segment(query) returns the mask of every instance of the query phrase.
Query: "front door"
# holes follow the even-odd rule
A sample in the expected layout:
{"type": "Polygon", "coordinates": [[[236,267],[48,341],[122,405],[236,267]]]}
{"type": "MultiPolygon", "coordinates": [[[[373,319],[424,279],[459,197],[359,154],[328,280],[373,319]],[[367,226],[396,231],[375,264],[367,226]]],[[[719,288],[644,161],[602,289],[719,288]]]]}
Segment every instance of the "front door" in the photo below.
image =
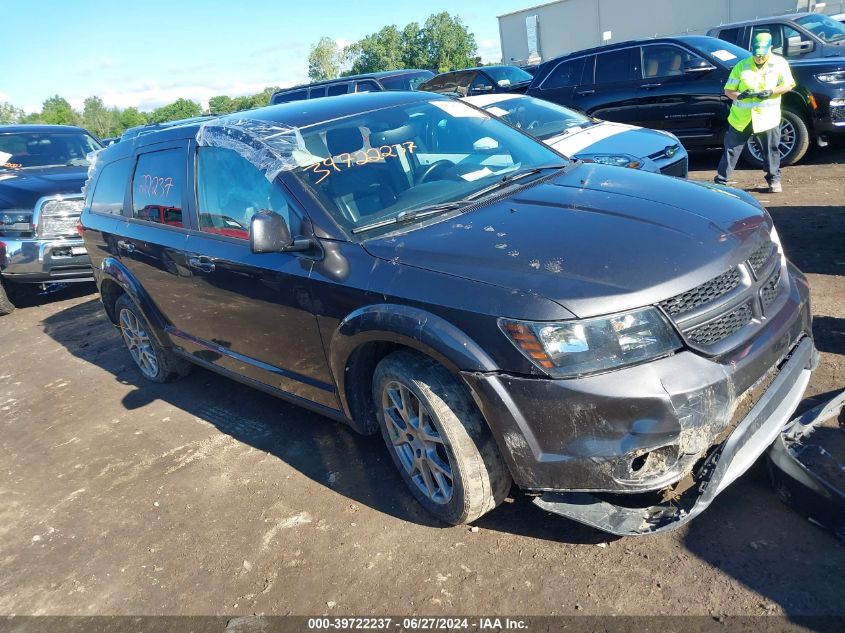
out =
{"type": "Polygon", "coordinates": [[[196,151],[196,229],[187,240],[188,264],[192,273],[193,322],[189,332],[194,339],[191,352],[199,359],[281,390],[333,408],[339,408],[333,383],[327,364],[309,291],[309,278],[317,253],[252,253],[249,246],[249,227],[252,216],[260,210],[274,210],[286,219],[293,235],[310,234],[310,226],[296,203],[280,184],[269,182],[261,171],[234,151],[215,147],[198,147],[196,151]]]}

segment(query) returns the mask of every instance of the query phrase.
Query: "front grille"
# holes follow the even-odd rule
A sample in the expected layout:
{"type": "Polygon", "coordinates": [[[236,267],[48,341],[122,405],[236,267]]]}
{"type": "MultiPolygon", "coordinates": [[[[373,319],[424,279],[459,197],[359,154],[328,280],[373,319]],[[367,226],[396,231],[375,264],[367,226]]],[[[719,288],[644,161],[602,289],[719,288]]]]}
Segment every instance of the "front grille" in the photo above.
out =
{"type": "Polygon", "coordinates": [[[687,333],[688,339],[698,345],[708,346],[723,340],[737,332],[750,322],[753,316],[752,303],[749,301],[726,314],[687,333]]]}
{"type": "Polygon", "coordinates": [[[830,110],[832,122],[836,125],[845,125],[845,105],[840,105],[838,106],[832,106],[830,110]]]}
{"type": "Polygon", "coordinates": [[[659,304],[668,314],[674,316],[686,313],[726,294],[738,286],[741,281],[741,275],[738,268],[734,267],[715,278],[691,290],[668,299],[659,304]]]}
{"type": "Polygon", "coordinates": [[[777,296],[779,292],[778,286],[780,281],[781,270],[778,267],[761,291],[761,299],[765,310],[774,300],[777,296]]]}
{"type": "Polygon", "coordinates": [[[685,156],[684,158],[672,164],[664,166],[660,169],[660,173],[669,176],[686,177],[688,173],[688,160],[685,156]]]}
{"type": "Polygon", "coordinates": [[[758,275],[760,271],[771,256],[775,246],[773,242],[768,242],[759,248],[749,257],[748,261],[755,275],[758,275]]]}

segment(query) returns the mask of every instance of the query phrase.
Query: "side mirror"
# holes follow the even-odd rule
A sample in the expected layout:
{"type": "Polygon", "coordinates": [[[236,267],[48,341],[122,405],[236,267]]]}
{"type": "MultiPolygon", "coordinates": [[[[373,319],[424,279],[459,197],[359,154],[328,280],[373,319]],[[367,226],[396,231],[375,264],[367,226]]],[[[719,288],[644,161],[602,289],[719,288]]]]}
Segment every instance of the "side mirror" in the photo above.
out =
{"type": "Polygon", "coordinates": [[[706,60],[698,57],[693,57],[684,63],[683,70],[685,74],[694,73],[699,73],[708,72],[716,69],[716,67],[706,60]]]}
{"type": "Polygon", "coordinates": [[[250,221],[250,248],[253,253],[267,253],[282,252],[290,249],[295,244],[289,228],[284,218],[274,211],[263,210],[255,214],[250,221]]]}
{"type": "Polygon", "coordinates": [[[475,87],[470,90],[470,94],[476,94],[492,92],[495,88],[489,84],[482,84],[475,87]]]}
{"type": "Polygon", "coordinates": [[[792,55],[804,53],[813,51],[815,46],[813,41],[804,39],[799,35],[797,36],[792,36],[787,38],[786,55],[792,55]]]}

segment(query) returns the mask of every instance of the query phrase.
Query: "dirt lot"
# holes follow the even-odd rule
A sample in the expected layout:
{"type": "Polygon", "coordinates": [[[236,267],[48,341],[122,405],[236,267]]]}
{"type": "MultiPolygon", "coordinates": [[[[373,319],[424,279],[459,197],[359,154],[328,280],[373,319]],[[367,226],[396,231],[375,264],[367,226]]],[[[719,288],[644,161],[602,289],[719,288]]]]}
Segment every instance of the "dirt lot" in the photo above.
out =
{"type": "MultiPolygon", "coordinates": [[[[0,614],[503,614],[843,614],[842,571],[845,567],[845,547],[779,503],[760,464],[723,494],[703,515],[676,533],[657,537],[616,539],[538,510],[516,489],[511,501],[478,522],[478,530],[434,524],[406,492],[378,437],[364,438],[326,419],[200,369],[176,386],[144,383],[89,287],[76,287],[36,300],[0,322],[0,614]]],[[[808,161],[784,171],[784,195],[755,194],[771,209],[789,256],[809,275],[813,292],[816,340],[823,359],[811,382],[803,409],[845,385],[845,147],[815,152],[808,161]]],[[[711,179],[718,156],[711,154],[692,157],[693,179],[711,179]]],[[[738,171],[738,186],[751,190],[764,184],[761,171],[738,171]]]]}

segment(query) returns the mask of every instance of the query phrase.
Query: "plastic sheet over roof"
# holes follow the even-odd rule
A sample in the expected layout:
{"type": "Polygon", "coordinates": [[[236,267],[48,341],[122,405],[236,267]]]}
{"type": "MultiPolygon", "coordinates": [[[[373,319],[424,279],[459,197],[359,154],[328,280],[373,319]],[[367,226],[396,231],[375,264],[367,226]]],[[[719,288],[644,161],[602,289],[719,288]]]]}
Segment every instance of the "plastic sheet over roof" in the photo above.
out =
{"type": "Polygon", "coordinates": [[[196,136],[197,143],[201,146],[225,148],[236,152],[262,171],[271,183],[281,173],[314,163],[320,159],[307,152],[299,129],[270,121],[242,118],[240,119],[217,119],[203,123],[198,130],[196,136]]]}

